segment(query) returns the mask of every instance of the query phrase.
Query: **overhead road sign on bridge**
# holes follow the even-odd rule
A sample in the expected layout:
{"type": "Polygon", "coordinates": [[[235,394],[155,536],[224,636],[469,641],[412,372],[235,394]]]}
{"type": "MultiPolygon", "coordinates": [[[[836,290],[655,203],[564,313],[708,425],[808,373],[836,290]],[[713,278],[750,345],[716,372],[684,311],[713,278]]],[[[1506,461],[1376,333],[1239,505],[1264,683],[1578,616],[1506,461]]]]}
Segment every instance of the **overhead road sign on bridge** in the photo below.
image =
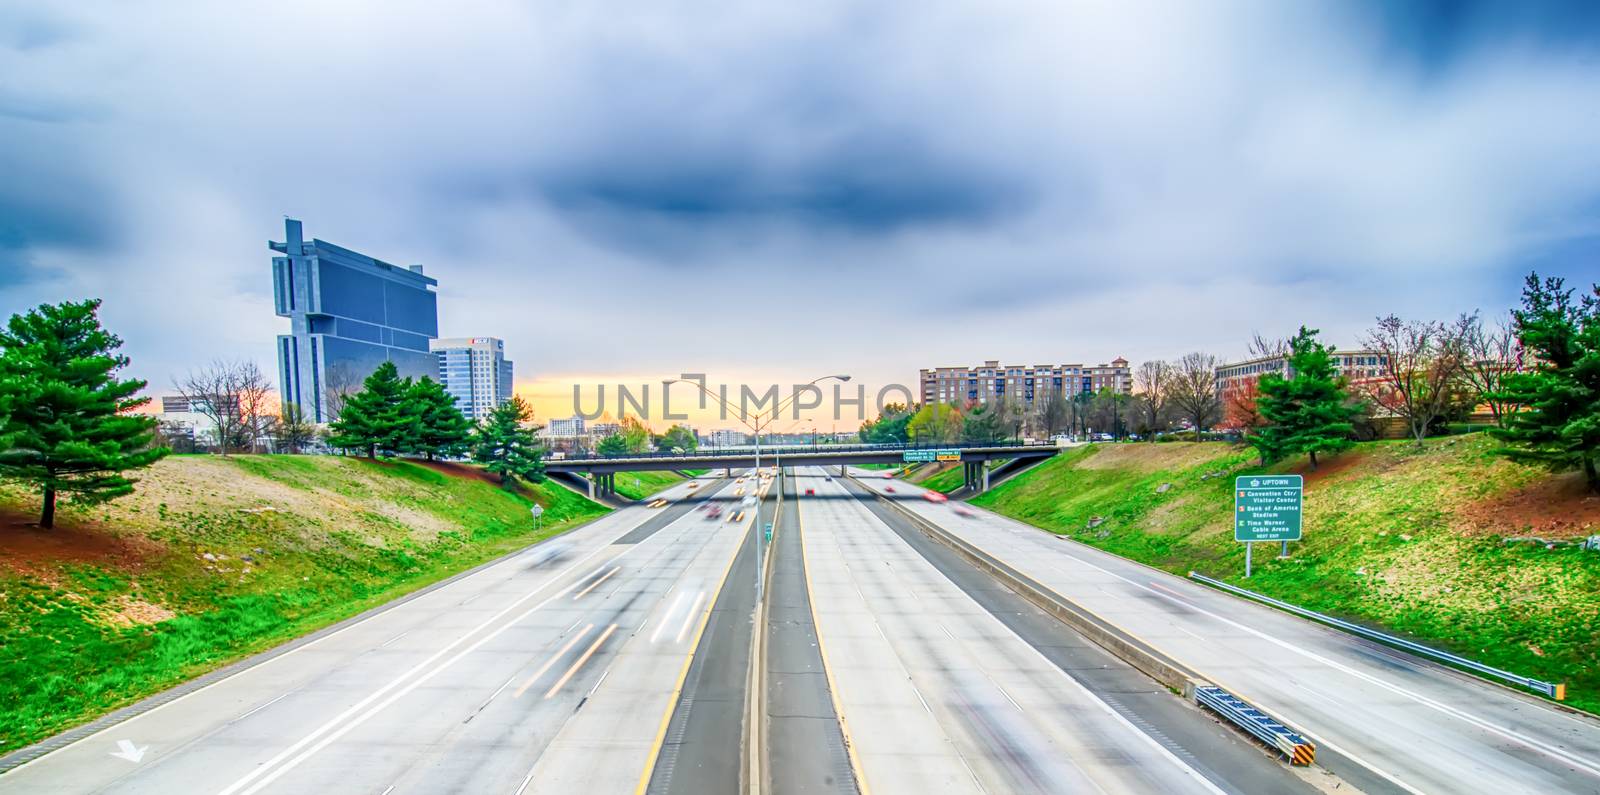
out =
{"type": "Polygon", "coordinates": [[[912,449],[904,450],[902,454],[902,462],[909,463],[953,462],[961,460],[961,451],[957,449],[937,449],[912,449]]]}

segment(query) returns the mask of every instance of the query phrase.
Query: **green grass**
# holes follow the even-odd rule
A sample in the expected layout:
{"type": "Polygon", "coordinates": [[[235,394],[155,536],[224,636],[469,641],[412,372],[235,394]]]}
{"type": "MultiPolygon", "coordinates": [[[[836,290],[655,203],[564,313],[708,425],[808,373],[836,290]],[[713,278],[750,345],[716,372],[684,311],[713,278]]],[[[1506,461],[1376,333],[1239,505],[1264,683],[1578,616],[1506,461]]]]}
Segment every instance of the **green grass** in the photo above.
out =
{"type": "MultiPolygon", "coordinates": [[[[87,543],[115,539],[144,550],[135,566],[116,555],[81,555],[76,561],[33,559],[23,571],[0,565],[0,752],[23,746],[230,662],[345,618],[604,513],[604,509],[562,488],[534,486],[514,493],[474,478],[449,475],[409,462],[377,463],[331,456],[173,457],[145,474],[136,494],[102,507],[63,506],[58,528],[87,543]],[[120,622],[114,618],[132,605],[168,610],[174,615],[157,623],[120,622]],[[528,510],[536,502],[546,508],[541,530],[534,532],[528,510]]],[[[37,498],[11,485],[0,485],[0,506],[10,514],[32,514],[37,498]]],[[[8,526],[0,534],[40,533],[34,529],[8,526]]]]}
{"type": "Polygon", "coordinates": [[[629,499],[638,500],[644,499],[674,485],[684,482],[685,477],[673,471],[642,471],[638,472],[618,472],[615,477],[616,493],[629,499]]]}
{"type": "MultiPolygon", "coordinates": [[[[1392,631],[1521,674],[1568,684],[1568,705],[1600,712],[1600,638],[1600,555],[1575,549],[1503,544],[1499,536],[1524,533],[1521,520],[1485,519],[1473,507],[1512,498],[1550,476],[1494,457],[1491,440],[1476,435],[1430,441],[1420,450],[1407,442],[1370,442],[1329,462],[1308,478],[1304,540],[1291,545],[1291,559],[1258,554],[1254,577],[1242,578],[1244,547],[1231,539],[1232,477],[1261,471],[1251,452],[1219,443],[1091,446],[1069,450],[975,498],[972,502],[1105,550],[1182,575],[1192,569],[1313,609],[1392,631]],[[1087,527],[1094,516],[1104,520],[1094,528],[1087,527]]],[[[1272,467],[1271,471],[1306,471],[1297,464],[1272,467]]]]}
{"type": "Polygon", "coordinates": [[[923,487],[947,494],[952,493],[965,485],[963,467],[958,465],[935,473],[924,478],[919,482],[923,487]]]}

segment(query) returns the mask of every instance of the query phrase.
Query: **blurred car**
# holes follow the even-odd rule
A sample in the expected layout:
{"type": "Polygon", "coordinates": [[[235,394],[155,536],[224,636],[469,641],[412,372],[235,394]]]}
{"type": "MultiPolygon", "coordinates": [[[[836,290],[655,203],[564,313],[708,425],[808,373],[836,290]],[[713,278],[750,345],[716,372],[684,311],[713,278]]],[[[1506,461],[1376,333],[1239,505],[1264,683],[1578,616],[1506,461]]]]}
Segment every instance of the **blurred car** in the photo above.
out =
{"type": "Polygon", "coordinates": [[[536,546],[528,553],[529,559],[528,568],[533,568],[564,559],[571,549],[571,543],[563,541],[553,541],[536,546]]]}
{"type": "Polygon", "coordinates": [[[958,505],[953,507],[953,511],[960,516],[971,517],[975,515],[973,511],[963,506],[958,505]]]}
{"type": "Polygon", "coordinates": [[[942,503],[948,500],[947,496],[942,493],[935,491],[929,490],[922,492],[921,496],[928,501],[936,503],[942,503]]]}
{"type": "Polygon", "coordinates": [[[891,479],[895,476],[893,471],[885,471],[882,476],[885,479],[891,479]]]}
{"type": "Polygon", "coordinates": [[[895,493],[895,488],[891,486],[886,486],[884,490],[888,493],[895,493]]]}
{"type": "Polygon", "coordinates": [[[814,488],[809,487],[804,490],[804,496],[814,496],[815,492],[814,488]]]}
{"type": "Polygon", "coordinates": [[[721,507],[716,505],[711,505],[707,507],[707,518],[714,519],[722,513],[721,507]]]}

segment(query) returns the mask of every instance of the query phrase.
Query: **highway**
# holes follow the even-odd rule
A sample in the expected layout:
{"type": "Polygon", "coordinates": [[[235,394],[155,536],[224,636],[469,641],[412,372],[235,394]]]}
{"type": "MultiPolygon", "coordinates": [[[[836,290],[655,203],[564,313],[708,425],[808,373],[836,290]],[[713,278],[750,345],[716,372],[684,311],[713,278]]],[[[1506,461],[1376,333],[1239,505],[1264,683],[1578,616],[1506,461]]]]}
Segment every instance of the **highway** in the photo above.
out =
{"type": "Polygon", "coordinates": [[[1048,617],[1021,631],[1000,616],[1037,612],[1006,591],[1012,602],[979,603],[996,595],[969,566],[931,558],[834,479],[815,469],[801,472],[796,484],[816,494],[799,498],[800,528],[818,635],[864,790],[878,793],[981,792],[1292,792],[1312,790],[1256,748],[1245,746],[1134,671],[1096,650],[1048,617]],[[1107,697],[1158,708],[1129,713],[1124,702],[1113,708],[1107,697]]]}
{"type": "MultiPolygon", "coordinates": [[[[384,793],[483,792],[631,792],[648,781],[690,660],[736,554],[756,517],[737,522],[710,519],[683,500],[692,493],[685,483],[666,495],[681,502],[664,509],[627,508],[361,621],[0,775],[0,793],[297,793],[327,791],[384,793]]],[[[732,506],[732,482],[702,479],[698,484],[732,506]]]]}
{"type": "Polygon", "coordinates": [[[1560,710],[1538,700],[1377,644],[1210,589],[982,510],[962,516],[951,505],[925,501],[917,487],[859,470],[861,484],[955,535],[1188,668],[1290,721],[1316,740],[1322,765],[1368,792],[1455,793],[1600,792],[1600,721],[1560,710]]]}

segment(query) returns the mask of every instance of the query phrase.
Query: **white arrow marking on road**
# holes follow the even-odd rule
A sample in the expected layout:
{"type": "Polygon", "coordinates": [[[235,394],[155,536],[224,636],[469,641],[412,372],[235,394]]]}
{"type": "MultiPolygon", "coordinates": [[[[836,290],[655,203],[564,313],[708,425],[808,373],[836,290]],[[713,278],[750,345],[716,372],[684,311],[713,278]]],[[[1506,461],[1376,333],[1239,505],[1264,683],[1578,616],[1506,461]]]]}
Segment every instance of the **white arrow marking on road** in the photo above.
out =
{"type": "Polygon", "coordinates": [[[118,742],[119,751],[110,753],[110,755],[119,758],[135,763],[141,762],[143,757],[148,749],[148,746],[142,747],[137,747],[131,740],[123,739],[118,742]]]}

